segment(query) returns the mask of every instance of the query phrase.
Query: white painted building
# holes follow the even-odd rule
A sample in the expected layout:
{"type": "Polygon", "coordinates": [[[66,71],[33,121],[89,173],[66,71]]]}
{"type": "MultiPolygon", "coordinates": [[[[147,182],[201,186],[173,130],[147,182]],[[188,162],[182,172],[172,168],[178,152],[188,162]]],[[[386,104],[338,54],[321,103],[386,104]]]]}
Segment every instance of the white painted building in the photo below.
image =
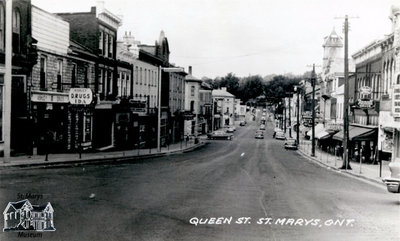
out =
{"type": "Polygon", "coordinates": [[[198,119],[200,112],[200,100],[199,93],[202,81],[192,75],[192,68],[193,67],[189,66],[189,74],[185,76],[185,112],[189,112],[193,114],[193,119],[186,119],[184,123],[184,131],[185,135],[197,135],[199,127],[199,119],[198,119]]]}
{"type": "Polygon", "coordinates": [[[223,127],[227,125],[233,125],[234,123],[234,104],[235,96],[228,92],[226,88],[227,87],[221,87],[220,89],[216,89],[212,91],[212,98],[213,96],[214,105],[216,105],[216,113],[214,113],[214,124],[215,122],[217,128],[219,127],[223,127]]]}

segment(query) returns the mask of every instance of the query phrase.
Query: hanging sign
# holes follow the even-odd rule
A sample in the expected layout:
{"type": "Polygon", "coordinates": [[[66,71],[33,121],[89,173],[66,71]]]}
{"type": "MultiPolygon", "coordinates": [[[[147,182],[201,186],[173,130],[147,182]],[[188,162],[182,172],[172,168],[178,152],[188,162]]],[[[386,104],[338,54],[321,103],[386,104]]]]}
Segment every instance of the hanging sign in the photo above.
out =
{"type": "Polygon", "coordinates": [[[357,107],[361,109],[370,109],[374,108],[374,101],[370,99],[358,99],[356,103],[356,107],[357,107]]]}
{"type": "Polygon", "coordinates": [[[71,88],[69,92],[69,102],[74,105],[87,105],[91,103],[93,99],[93,95],[91,89],[89,88],[71,88]]]}

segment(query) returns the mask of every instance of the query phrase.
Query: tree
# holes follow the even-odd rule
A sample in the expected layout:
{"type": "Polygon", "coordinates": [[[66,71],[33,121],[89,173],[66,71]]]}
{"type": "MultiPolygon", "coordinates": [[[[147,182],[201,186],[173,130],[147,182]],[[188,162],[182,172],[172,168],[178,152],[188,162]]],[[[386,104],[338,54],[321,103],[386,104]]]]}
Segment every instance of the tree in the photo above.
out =
{"type": "Polygon", "coordinates": [[[238,96],[239,92],[239,80],[241,80],[232,73],[228,73],[226,76],[219,79],[215,79],[216,84],[218,87],[218,88],[222,87],[226,87],[228,92],[236,96],[238,96]]]}
{"type": "Polygon", "coordinates": [[[242,99],[245,102],[250,99],[255,98],[259,96],[264,94],[264,89],[263,78],[258,75],[254,75],[256,76],[251,76],[243,78],[242,84],[240,88],[239,95],[238,97],[242,99]]]}
{"type": "Polygon", "coordinates": [[[277,75],[279,76],[276,76],[270,81],[266,83],[264,91],[266,95],[267,101],[271,103],[278,103],[282,100],[281,99],[285,97],[287,92],[293,92],[294,90],[294,86],[299,84],[301,77],[289,77],[281,75],[277,75]]]}

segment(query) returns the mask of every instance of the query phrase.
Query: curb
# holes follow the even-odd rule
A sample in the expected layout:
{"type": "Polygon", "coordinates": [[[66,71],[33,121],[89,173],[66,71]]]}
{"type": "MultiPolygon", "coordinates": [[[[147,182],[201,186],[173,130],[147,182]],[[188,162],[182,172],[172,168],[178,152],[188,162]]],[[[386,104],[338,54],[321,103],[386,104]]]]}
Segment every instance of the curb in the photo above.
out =
{"type": "Polygon", "coordinates": [[[83,159],[72,159],[63,161],[55,162],[44,162],[44,161],[33,163],[28,163],[18,164],[6,166],[0,166],[0,170],[4,170],[18,168],[46,168],[59,167],[72,166],[87,165],[109,163],[126,163],[153,158],[157,158],[159,157],[172,155],[181,154],[193,151],[197,149],[206,145],[208,143],[201,142],[193,146],[183,149],[176,150],[159,153],[155,153],[140,155],[139,156],[135,155],[125,155],[121,154],[116,156],[104,157],[95,157],[83,159]]]}
{"type": "Polygon", "coordinates": [[[333,167],[327,164],[320,161],[316,158],[307,155],[307,154],[300,150],[297,150],[297,153],[301,155],[303,157],[319,165],[327,168],[328,169],[333,170],[335,171],[351,177],[359,179],[363,179],[367,181],[373,182],[381,185],[385,187],[387,186],[381,181],[361,175],[346,171],[347,170],[343,170],[336,167],[333,167]]]}

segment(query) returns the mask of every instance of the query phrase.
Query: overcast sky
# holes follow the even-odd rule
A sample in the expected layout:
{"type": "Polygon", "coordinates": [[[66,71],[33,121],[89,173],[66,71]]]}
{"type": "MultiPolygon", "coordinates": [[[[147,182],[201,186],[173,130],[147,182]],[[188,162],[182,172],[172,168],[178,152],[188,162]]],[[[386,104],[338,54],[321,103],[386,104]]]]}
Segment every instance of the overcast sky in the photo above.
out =
{"type": "MultiPolygon", "coordinates": [[[[170,52],[170,62],[183,67],[193,66],[193,75],[200,78],[204,76],[214,78],[232,72],[237,76],[280,74],[288,73],[301,74],[311,69],[309,65],[313,64],[322,65],[322,46],[324,38],[335,28],[338,35],[343,35],[342,30],[344,19],[337,19],[346,15],[359,18],[350,19],[349,49],[351,54],[373,41],[382,38],[391,32],[391,22],[389,18],[391,4],[400,0],[255,0],[105,0],[105,8],[116,14],[123,14],[123,23],[118,32],[120,38],[125,31],[130,31],[141,44],[153,44],[158,38],[160,31],[164,30],[169,42],[170,52]]],[[[65,1],[43,0],[32,0],[32,4],[50,12],[85,12],[90,11],[90,7],[96,5],[96,0],[71,0],[65,1]]]]}

